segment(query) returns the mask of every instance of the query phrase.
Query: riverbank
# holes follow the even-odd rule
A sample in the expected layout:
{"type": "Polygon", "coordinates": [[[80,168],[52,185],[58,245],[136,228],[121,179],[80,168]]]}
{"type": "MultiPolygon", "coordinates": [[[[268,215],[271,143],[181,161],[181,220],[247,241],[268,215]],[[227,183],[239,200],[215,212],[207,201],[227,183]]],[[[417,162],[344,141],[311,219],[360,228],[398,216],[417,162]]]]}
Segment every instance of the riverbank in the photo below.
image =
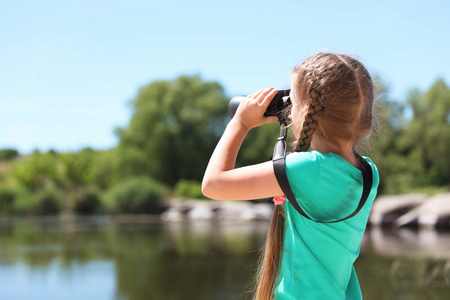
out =
{"type": "MultiPolygon", "coordinates": [[[[450,228],[450,193],[444,193],[431,196],[422,194],[387,195],[376,198],[369,218],[369,224],[372,226],[391,226],[395,228],[404,227],[450,228]]],[[[166,202],[167,208],[161,216],[162,221],[203,220],[236,221],[270,220],[275,206],[271,203],[255,203],[248,201],[215,201],[188,199],[181,199],[171,199],[166,202]]]]}
{"type": "Polygon", "coordinates": [[[264,220],[270,220],[274,209],[274,205],[269,203],[255,203],[248,201],[226,201],[204,200],[174,198],[166,201],[167,210],[161,214],[161,221],[204,220],[215,220],[225,222],[245,221],[264,220]]]}
{"type": "MultiPolygon", "coordinates": [[[[194,221],[210,221],[227,223],[259,221],[270,221],[275,207],[272,201],[257,203],[250,201],[227,201],[205,200],[178,198],[171,198],[163,202],[162,214],[108,214],[96,215],[120,223],[126,223],[130,222],[137,223],[173,222],[194,221]]],[[[376,198],[368,222],[368,226],[377,227],[389,227],[395,229],[403,227],[450,230],[450,193],[442,193],[431,196],[423,194],[386,195],[376,198]]],[[[90,219],[90,216],[81,216],[69,213],[64,213],[59,215],[51,216],[32,215],[28,216],[0,216],[0,225],[23,219],[48,220],[49,223],[63,221],[90,219]]]]}
{"type": "Polygon", "coordinates": [[[391,226],[395,228],[406,227],[416,227],[433,229],[434,228],[450,228],[450,192],[438,194],[431,196],[423,194],[388,195],[378,197],[374,203],[369,220],[370,224],[374,226],[391,226]]]}

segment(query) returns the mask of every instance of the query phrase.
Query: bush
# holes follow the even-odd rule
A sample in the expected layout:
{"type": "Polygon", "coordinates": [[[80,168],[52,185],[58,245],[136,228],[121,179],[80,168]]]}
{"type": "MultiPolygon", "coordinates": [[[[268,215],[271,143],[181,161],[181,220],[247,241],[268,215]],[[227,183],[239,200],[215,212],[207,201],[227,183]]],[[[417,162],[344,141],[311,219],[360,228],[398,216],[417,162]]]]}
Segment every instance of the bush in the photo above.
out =
{"type": "Polygon", "coordinates": [[[104,191],[111,187],[119,181],[119,176],[123,176],[123,169],[120,168],[119,163],[120,156],[119,152],[116,147],[107,151],[99,152],[96,157],[92,167],[92,183],[104,191]]]}
{"type": "Polygon", "coordinates": [[[7,161],[15,159],[19,154],[19,153],[17,150],[13,149],[1,149],[0,152],[0,161],[7,161]]]}
{"type": "Polygon", "coordinates": [[[39,190],[58,183],[58,177],[56,163],[57,165],[57,160],[49,154],[41,154],[37,152],[20,161],[15,162],[12,166],[12,171],[11,173],[12,177],[16,182],[25,187],[30,191],[35,192],[39,190]]]}
{"type": "Polygon", "coordinates": [[[114,187],[109,193],[108,197],[114,212],[123,213],[161,213],[161,201],[165,196],[167,192],[166,188],[161,184],[147,177],[136,177],[134,178],[128,179],[114,187]]]}
{"type": "Polygon", "coordinates": [[[206,197],[202,194],[201,187],[201,183],[197,181],[191,180],[180,180],[176,185],[174,189],[174,194],[176,197],[187,198],[202,199],[206,199],[206,197]]]}
{"type": "Polygon", "coordinates": [[[61,169],[62,173],[62,177],[64,180],[65,186],[69,188],[73,188],[81,186],[86,185],[92,182],[92,172],[94,157],[97,155],[91,150],[87,148],[77,153],[64,153],[59,155],[62,167],[61,169]]]}
{"type": "Polygon", "coordinates": [[[12,213],[15,215],[23,215],[32,214],[34,213],[34,209],[36,205],[35,203],[35,199],[33,196],[26,188],[23,187],[16,190],[16,197],[13,204],[12,213]]]}
{"type": "Polygon", "coordinates": [[[15,190],[11,188],[7,187],[0,187],[0,214],[2,214],[9,215],[11,212],[13,208],[15,199],[17,198],[17,194],[15,190]]]}
{"type": "Polygon", "coordinates": [[[81,215],[88,215],[92,214],[99,213],[101,208],[101,202],[99,193],[97,189],[93,187],[85,187],[75,194],[73,200],[73,209],[76,214],[81,215]]]}
{"type": "Polygon", "coordinates": [[[39,215],[56,215],[61,211],[62,195],[56,189],[52,189],[48,189],[42,190],[35,195],[35,199],[33,212],[39,215]]]}

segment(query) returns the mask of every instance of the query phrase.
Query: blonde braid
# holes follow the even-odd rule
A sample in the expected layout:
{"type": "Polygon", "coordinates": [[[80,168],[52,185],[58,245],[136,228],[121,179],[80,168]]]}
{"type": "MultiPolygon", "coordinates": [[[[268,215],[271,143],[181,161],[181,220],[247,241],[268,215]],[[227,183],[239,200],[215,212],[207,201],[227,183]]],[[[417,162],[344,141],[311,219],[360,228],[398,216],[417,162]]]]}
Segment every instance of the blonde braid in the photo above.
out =
{"type": "Polygon", "coordinates": [[[311,145],[313,135],[317,128],[319,117],[324,114],[325,109],[323,105],[325,99],[324,94],[320,86],[319,82],[322,76],[318,76],[317,80],[312,79],[316,76],[308,76],[312,81],[309,92],[310,100],[307,113],[305,116],[302,126],[302,130],[299,138],[294,144],[295,151],[308,151],[311,145]]]}

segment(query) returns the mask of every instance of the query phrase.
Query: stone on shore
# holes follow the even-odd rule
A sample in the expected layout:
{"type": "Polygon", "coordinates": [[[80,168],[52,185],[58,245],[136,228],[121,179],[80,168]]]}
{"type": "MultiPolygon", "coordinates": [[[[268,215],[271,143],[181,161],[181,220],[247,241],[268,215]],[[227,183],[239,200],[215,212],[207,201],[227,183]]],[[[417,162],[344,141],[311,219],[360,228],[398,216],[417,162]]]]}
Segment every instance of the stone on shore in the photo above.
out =
{"type": "Polygon", "coordinates": [[[247,201],[230,201],[208,200],[182,199],[172,199],[168,204],[168,210],[161,215],[161,220],[166,221],[199,220],[211,220],[213,219],[221,221],[242,221],[265,220],[270,220],[274,208],[272,204],[266,203],[254,203],[247,201]]]}
{"type": "Polygon", "coordinates": [[[405,194],[403,195],[391,195],[381,196],[375,199],[369,218],[370,225],[378,226],[382,225],[391,224],[399,217],[415,207],[421,204],[425,201],[428,196],[424,194],[405,194]]]}
{"type": "Polygon", "coordinates": [[[418,222],[419,226],[425,228],[434,228],[438,226],[444,226],[448,228],[450,219],[450,193],[446,193],[442,194],[438,194],[428,198],[420,205],[407,213],[403,215],[394,222],[394,227],[399,227],[407,225],[413,222],[418,222]]]}

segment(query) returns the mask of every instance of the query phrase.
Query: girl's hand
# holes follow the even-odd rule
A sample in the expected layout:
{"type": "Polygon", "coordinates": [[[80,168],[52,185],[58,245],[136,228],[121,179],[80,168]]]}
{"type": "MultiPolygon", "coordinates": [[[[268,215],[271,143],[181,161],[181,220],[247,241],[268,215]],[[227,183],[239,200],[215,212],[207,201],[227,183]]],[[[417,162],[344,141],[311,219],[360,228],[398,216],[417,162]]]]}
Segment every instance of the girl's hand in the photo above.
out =
{"type": "Polygon", "coordinates": [[[268,88],[259,91],[246,97],[244,101],[241,102],[237,110],[235,115],[232,120],[239,122],[242,126],[248,130],[252,128],[260,126],[264,124],[277,121],[279,119],[275,116],[271,116],[267,117],[264,114],[267,108],[278,91],[273,88],[268,88]]]}
{"type": "Polygon", "coordinates": [[[277,120],[277,116],[265,117],[264,113],[277,91],[272,88],[268,88],[260,91],[245,98],[240,104],[235,115],[226,128],[211,157],[205,172],[202,184],[202,193],[210,198],[226,200],[246,200],[272,197],[283,193],[276,178],[271,161],[256,165],[239,168],[235,168],[237,155],[248,130],[254,127],[277,120]]]}

